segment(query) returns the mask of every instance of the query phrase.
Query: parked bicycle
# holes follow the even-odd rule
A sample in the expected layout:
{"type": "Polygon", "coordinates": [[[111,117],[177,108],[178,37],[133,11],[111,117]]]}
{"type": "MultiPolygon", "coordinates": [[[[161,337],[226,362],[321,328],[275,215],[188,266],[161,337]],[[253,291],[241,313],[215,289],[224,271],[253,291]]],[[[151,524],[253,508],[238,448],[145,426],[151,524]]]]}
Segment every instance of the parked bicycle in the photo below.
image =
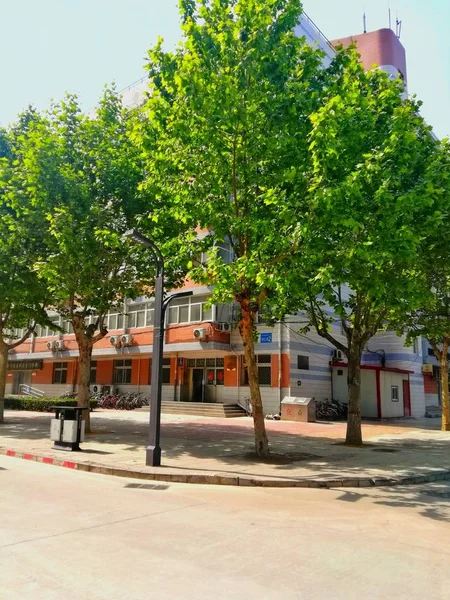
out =
{"type": "Polygon", "coordinates": [[[321,420],[344,420],[347,418],[348,408],[347,404],[342,403],[336,399],[331,398],[331,399],[326,398],[323,400],[316,400],[316,419],[321,420]]]}

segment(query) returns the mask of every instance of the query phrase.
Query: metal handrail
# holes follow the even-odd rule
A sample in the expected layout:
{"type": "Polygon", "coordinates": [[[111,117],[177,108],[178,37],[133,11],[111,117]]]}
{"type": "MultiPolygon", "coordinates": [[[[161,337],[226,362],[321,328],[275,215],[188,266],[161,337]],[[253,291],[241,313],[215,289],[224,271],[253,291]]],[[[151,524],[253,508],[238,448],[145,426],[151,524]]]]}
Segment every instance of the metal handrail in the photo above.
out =
{"type": "Polygon", "coordinates": [[[38,398],[42,397],[46,394],[41,390],[39,390],[30,386],[31,385],[24,384],[20,384],[19,389],[20,394],[25,395],[26,395],[38,398]]]}

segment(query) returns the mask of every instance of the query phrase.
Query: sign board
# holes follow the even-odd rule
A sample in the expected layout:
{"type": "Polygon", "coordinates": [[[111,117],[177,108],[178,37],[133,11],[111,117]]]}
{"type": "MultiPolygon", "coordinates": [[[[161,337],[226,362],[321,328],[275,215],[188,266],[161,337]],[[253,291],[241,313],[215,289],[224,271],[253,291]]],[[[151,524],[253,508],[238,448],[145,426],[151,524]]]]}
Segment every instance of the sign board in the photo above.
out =
{"type": "Polygon", "coordinates": [[[272,333],[261,333],[260,336],[260,342],[261,344],[266,343],[272,343],[272,333]]]}
{"type": "Polygon", "coordinates": [[[24,371],[28,370],[31,371],[38,370],[42,370],[43,366],[43,360],[25,359],[27,360],[23,360],[9,361],[8,364],[8,371],[24,371]]]}

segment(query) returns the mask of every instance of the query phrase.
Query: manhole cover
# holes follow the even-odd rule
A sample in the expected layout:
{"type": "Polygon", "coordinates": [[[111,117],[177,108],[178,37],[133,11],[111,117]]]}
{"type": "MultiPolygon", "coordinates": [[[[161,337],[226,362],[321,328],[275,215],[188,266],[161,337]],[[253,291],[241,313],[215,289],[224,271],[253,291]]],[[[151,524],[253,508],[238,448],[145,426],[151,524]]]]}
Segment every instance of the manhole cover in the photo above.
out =
{"type": "Polygon", "coordinates": [[[138,489],[155,490],[164,490],[168,489],[169,485],[157,484],[146,484],[130,483],[123,486],[126,488],[138,489]]]}

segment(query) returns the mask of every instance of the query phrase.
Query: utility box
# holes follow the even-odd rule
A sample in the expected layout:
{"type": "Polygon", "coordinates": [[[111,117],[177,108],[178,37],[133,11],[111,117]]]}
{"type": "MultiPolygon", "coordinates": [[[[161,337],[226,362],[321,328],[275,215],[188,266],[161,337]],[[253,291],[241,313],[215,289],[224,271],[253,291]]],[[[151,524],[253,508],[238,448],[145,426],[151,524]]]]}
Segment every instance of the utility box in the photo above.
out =
{"type": "Polygon", "coordinates": [[[304,422],[315,422],[316,419],[315,402],[314,398],[291,397],[287,396],[281,402],[281,420],[304,422]]]}
{"type": "Polygon", "coordinates": [[[83,411],[89,409],[80,407],[54,406],[51,408],[55,410],[55,417],[51,419],[50,432],[50,438],[54,443],[53,448],[58,449],[72,451],[77,451],[81,450],[79,444],[84,441],[85,425],[83,418],[83,411]]]}

